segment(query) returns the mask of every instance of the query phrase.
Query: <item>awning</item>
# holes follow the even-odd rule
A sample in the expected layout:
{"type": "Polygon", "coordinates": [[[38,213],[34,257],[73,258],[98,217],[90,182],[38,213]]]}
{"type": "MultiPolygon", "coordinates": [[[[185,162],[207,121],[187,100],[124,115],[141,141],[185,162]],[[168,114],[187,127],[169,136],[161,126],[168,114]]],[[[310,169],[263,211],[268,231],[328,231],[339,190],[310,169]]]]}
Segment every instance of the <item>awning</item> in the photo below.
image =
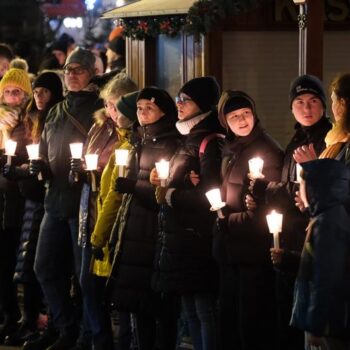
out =
{"type": "Polygon", "coordinates": [[[183,14],[187,14],[189,9],[193,4],[197,0],[141,0],[103,13],[102,18],[117,18],[138,17],[151,16],[168,15],[183,14]]]}

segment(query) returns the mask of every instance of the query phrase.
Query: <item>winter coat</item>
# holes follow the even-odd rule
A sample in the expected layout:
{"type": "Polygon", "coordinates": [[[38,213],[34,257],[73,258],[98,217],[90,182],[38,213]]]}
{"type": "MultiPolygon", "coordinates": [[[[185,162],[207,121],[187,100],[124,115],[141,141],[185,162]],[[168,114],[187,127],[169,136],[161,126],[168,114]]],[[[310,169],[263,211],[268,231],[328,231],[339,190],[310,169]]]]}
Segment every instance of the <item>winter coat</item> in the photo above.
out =
{"type": "Polygon", "coordinates": [[[80,201],[79,220],[79,233],[78,244],[83,247],[85,247],[87,242],[90,241],[91,232],[93,231],[96,221],[97,213],[97,202],[98,190],[100,183],[100,177],[111,155],[114,150],[115,144],[118,140],[118,134],[113,120],[105,115],[104,110],[102,110],[95,114],[96,121],[90,130],[85,144],[86,154],[98,154],[98,168],[91,176],[87,176],[84,184],[83,185],[80,201]],[[92,180],[96,182],[96,191],[93,192],[91,183],[92,179],[92,175],[95,178],[92,180]]]}
{"type": "MultiPolygon", "coordinates": [[[[115,182],[119,175],[119,166],[115,164],[115,153],[113,152],[106,167],[104,168],[101,179],[101,183],[97,201],[97,218],[95,226],[91,236],[91,244],[97,247],[103,248],[104,254],[104,259],[101,261],[95,260],[93,264],[93,273],[99,276],[109,276],[111,271],[108,243],[117,214],[123,198],[122,194],[115,190],[115,182]]],[[[117,129],[118,135],[118,140],[115,146],[115,149],[124,149],[130,151],[131,147],[130,140],[131,130],[125,129],[117,129]]]]}
{"type": "Polygon", "coordinates": [[[271,236],[267,227],[266,218],[269,208],[265,206],[259,206],[258,210],[252,211],[248,210],[245,205],[245,197],[248,192],[248,188],[250,180],[247,175],[249,171],[248,161],[253,158],[258,157],[264,159],[263,173],[267,181],[279,181],[281,174],[283,157],[283,153],[280,147],[266,132],[257,121],[249,136],[237,137],[229,133],[223,152],[223,182],[221,188],[223,201],[226,202],[226,224],[223,229],[217,231],[214,238],[214,256],[220,264],[227,264],[231,265],[242,264],[250,264],[269,263],[270,257],[271,236]]]}
{"type": "Polygon", "coordinates": [[[339,161],[327,159],[303,163],[305,174],[306,188],[311,218],[304,247],[302,253],[299,271],[295,286],[294,303],[291,321],[291,325],[317,336],[338,337],[350,338],[350,278],[350,218],[343,205],[348,194],[350,177],[348,169],[339,161]]]}
{"type": "Polygon", "coordinates": [[[63,101],[55,105],[50,111],[47,117],[40,143],[40,157],[47,163],[52,176],[48,179],[47,188],[45,199],[45,211],[57,217],[64,218],[78,217],[79,205],[82,184],[78,183],[71,187],[68,180],[69,175],[71,154],[69,144],[75,142],[80,142],[84,143],[87,137],[87,133],[91,128],[93,121],[93,113],[98,109],[102,107],[103,102],[98,97],[96,92],[81,91],[79,92],[69,92],[63,101]],[[86,132],[82,132],[73,124],[66,111],[78,121],[82,125],[86,132]]]}
{"type": "Polygon", "coordinates": [[[218,278],[217,268],[211,254],[212,240],[212,228],[216,214],[210,211],[210,205],[205,195],[208,190],[219,187],[220,183],[220,166],[221,160],[218,137],[208,142],[203,155],[199,155],[200,146],[205,137],[222,131],[219,125],[216,112],[211,114],[192,128],[187,136],[185,135],[170,164],[169,190],[173,191],[171,195],[171,203],[164,204],[160,213],[160,228],[152,287],[157,291],[182,295],[186,294],[216,292],[218,285],[218,278]],[[187,178],[192,169],[200,176],[200,183],[195,187],[187,178]]]}
{"type": "Polygon", "coordinates": [[[296,125],[296,131],[290,142],[286,147],[282,173],[282,177],[280,182],[270,182],[266,190],[266,202],[284,215],[282,231],[280,235],[280,247],[286,251],[283,255],[282,262],[279,267],[287,277],[294,281],[297,271],[299,260],[305,237],[305,230],[308,221],[308,217],[307,213],[303,214],[295,205],[294,197],[297,190],[298,192],[298,184],[296,184],[296,164],[293,158],[293,153],[295,149],[303,145],[313,144],[318,155],[325,149],[325,137],[327,133],[331,128],[331,124],[326,117],[322,117],[316,124],[308,127],[302,127],[298,122],[296,125]]]}
{"type": "Polygon", "coordinates": [[[133,194],[124,196],[129,203],[120,207],[118,214],[121,213],[124,230],[119,235],[113,263],[112,272],[109,282],[111,299],[119,311],[153,314],[158,313],[160,299],[158,294],[151,289],[151,281],[158,230],[158,222],[157,218],[159,207],[156,201],[154,186],[149,183],[150,172],[155,166],[155,162],[164,159],[170,160],[176,149],[179,138],[174,119],[164,115],[160,120],[152,124],[138,127],[139,141],[132,141],[135,152],[131,160],[128,178],[135,179],[133,194]]]}
{"type": "Polygon", "coordinates": [[[17,260],[14,277],[14,281],[18,283],[30,283],[36,280],[33,268],[40,226],[44,213],[44,207],[42,202],[34,201],[26,199],[25,204],[25,212],[23,217],[23,221],[20,245],[18,251],[17,260]]]}

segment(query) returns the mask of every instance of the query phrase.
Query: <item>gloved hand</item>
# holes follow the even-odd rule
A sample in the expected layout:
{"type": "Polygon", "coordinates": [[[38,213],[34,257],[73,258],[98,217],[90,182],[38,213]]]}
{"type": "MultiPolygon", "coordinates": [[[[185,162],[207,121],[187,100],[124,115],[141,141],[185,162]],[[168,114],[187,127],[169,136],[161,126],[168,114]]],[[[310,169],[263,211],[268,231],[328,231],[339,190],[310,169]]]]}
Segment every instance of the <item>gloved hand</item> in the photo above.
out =
{"type": "Polygon", "coordinates": [[[166,187],[157,186],[155,191],[155,195],[157,203],[160,204],[165,204],[166,202],[165,198],[168,188],[166,187]]]}
{"type": "Polygon", "coordinates": [[[29,173],[32,175],[37,175],[40,173],[42,174],[43,178],[45,178],[49,177],[50,173],[50,171],[48,165],[41,159],[34,159],[29,161],[29,173]]]}
{"type": "Polygon", "coordinates": [[[3,176],[10,180],[17,180],[22,179],[29,176],[30,175],[29,172],[28,168],[18,167],[12,165],[6,164],[5,164],[2,169],[2,172],[3,176]]]}
{"type": "Polygon", "coordinates": [[[104,259],[104,255],[103,248],[102,248],[92,245],[92,253],[96,260],[102,261],[104,259]]]}
{"type": "Polygon", "coordinates": [[[70,163],[71,171],[76,173],[80,173],[84,171],[83,162],[81,159],[73,158],[70,161],[70,163]]]}
{"type": "Polygon", "coordinates": [[[129,193],[129,194],[133,193],[135,188],[136,182],[136,180],[129,179],[124,177],[118,177],[116,180],[115,186],[115,190],[119,192],[120,193],[129,193]]]}

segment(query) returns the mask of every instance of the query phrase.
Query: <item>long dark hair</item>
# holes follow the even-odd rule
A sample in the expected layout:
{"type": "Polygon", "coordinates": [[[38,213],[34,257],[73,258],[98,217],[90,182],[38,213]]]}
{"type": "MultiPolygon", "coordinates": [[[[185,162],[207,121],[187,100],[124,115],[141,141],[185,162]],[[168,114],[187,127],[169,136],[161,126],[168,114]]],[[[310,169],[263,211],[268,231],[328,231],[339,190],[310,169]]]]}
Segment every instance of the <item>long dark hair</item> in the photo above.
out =
{"type": "Polygon", "coordinates": [[[346,73],[338,75],[334,78],[330,86],[330,93],[334,92],[337,98],[338,99],[342,99],[345,103],[345,112],[341,119],[341,125],[343,130],[347,132],[350,132],[350,73],[346,73]]]}

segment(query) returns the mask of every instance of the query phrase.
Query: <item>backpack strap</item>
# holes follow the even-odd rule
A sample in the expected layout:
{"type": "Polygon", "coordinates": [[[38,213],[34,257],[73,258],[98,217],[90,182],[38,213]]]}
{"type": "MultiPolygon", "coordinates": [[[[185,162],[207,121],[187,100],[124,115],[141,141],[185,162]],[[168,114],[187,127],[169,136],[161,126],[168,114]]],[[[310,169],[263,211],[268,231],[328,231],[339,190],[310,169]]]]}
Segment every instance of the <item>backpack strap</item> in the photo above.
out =
{"type": "Polygon", "coordinates": [[[225,135],[223,134],[217,133],[213,133],[204,137],[202,141],[201,142],[199,149],[199,158],[200,158],[204,155],[206,147],[207,147],[208,143],[214,139],[220,138],[223,139],[225,138],[225,135]]]}

